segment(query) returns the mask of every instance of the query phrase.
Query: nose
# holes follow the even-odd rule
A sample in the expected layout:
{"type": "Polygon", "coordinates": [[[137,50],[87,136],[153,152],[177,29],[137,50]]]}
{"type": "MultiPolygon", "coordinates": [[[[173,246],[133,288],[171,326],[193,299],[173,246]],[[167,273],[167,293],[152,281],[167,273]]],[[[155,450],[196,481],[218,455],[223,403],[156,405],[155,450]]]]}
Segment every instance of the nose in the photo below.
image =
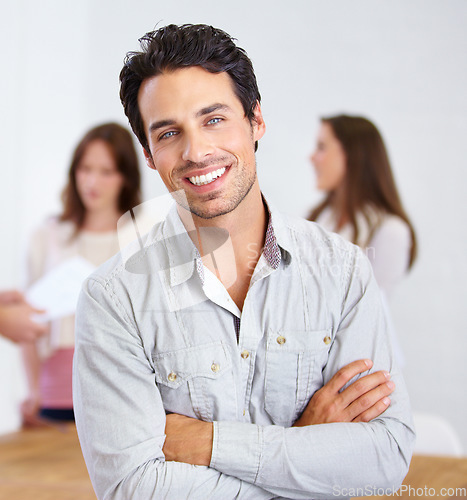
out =
{"type": "Polygon", "coordinates": [[[185,132],[184,137],[182,157],[184,161],[189,161],[195,163],[200,163],[207,159],[205,158],[214,152],[214,148],[208,135],[200,130],[194,130],[185,132]]]}
{"type": "Polygon", "coordinates": [[[87,172],[86,171],[82,177],[83,181],[83,182],[87,189],[94,188],[98,183],[98,176],[96,172],[90,171],[87,172]]]}

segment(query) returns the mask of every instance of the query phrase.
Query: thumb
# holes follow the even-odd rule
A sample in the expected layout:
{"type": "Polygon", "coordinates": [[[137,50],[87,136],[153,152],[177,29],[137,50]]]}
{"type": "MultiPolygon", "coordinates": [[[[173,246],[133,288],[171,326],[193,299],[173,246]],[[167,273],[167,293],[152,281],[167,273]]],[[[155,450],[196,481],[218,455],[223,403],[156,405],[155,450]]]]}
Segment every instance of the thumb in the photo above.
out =
{"type": "Polygon", "coordinates": [[[47,311],[44,309],[40,309],[32,307],[31,308],[31,312],[35,314],[45,314],[47,311]]]}

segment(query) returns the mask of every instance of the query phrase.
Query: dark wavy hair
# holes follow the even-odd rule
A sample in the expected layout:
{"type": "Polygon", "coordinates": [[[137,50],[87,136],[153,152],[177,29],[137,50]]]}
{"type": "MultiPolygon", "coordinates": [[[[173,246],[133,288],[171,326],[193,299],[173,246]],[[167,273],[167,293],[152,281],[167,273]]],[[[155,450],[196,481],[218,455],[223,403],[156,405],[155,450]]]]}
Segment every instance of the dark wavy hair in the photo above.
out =
{"type": "Polygon", "coordinates": [[[124,179],[118,202],[119,212],[124,213],[141,203],[140,174],[138,160],[131,133],[127,129],[116,123],[108,123],[97,126],[88,131],[78,144],[73,154],[68,175],[68,182],[62,193],[63,210],[59,220],[73,222],[78,230],[83,226],[86,210],[79,196],[76,184],[76,171],[87,148],[90,143],[97,140],[104,141],[109,147],[115,160],[117,169],[122,175],[124,179]]]}
{"type": "MultiPolygon", "coordinates": [[[[409,268],[413,265],[417,252],[417,242],[413,226],[402,204],[393,176],[388,155],[382,138],[377,128],[370,120],[360,116],[339,115],[321,118],[322,123],[328,124],[344,150],[346,159],[346,173],[344,179],[344,210],[346,218],[353,228],[353,243],[357,241],[359,232],[356,217],[359,211],[365,216],[366,208],[371,207],[382,212],[398,216],[406,223],[410,231],[412,242],[410,254],[409,268]]],[[[333,207],[336,192],[330,191],[322,203],[312,210],[307,219],[315,221],[326,207],[333,207]]],[[[370,225],[370,238],[377,228],[370,225]]]]}
{"type": "Polygon", "coordinates": [[[234,39],[222,30],[203,24],[187,24],[179,26],[172,24],[148,33],[139,40],[141,47],[141,52],[129,52],[126,56],[120,75],[120,97],[126,115],[135,134],[146,151],[150,153],[149,146],[138,104],[138,93],[143,80],[160,74],[165,71],[173,71],[177,69],[194,66],[198,66],[212,73],[226,72],[232,79],[234,90],[242,105],[246,116],[250,122],[254,119],[254,109],[261,98],[252,64],[245,51],[235,45],[234,39]]]}

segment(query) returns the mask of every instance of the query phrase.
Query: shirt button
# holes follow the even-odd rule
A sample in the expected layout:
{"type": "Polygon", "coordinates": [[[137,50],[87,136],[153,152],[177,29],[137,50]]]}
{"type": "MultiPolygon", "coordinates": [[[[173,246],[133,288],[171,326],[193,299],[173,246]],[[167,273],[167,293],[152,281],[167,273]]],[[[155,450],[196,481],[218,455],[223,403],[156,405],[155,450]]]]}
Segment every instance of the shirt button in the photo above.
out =
{"type": "Polygon", "coordinates": [[[249,356],[249,352],[247,350],[243,350],[241,354],[241,356],[243,359],[247,359],[249,356]]]}
{"type": "Polygon", "coordinates": [[[168,378],[168,379],[170,382],[174,382],[177,378],[177,377],[176,373],[173,372],[169,373],[168,378]]]}
{"type": "Polygon", "coordinates": [[[330,344],[331,340],[332,339],[328,336],[325,336],[323,340],[323,341],[326,345],[330,344]]]}
{"type": "Polygon", "coordinates": [[[282,345],[286,343],[286,338],[282,336],[278,336],[276,340],[279,345],[282,345]]]}
{"type": "Polygon", "coordinates": [[[217,363],[213,363],[211,366],[211,370],[215,373],[219,372],[220,368],[220,365],[217,363]]]}

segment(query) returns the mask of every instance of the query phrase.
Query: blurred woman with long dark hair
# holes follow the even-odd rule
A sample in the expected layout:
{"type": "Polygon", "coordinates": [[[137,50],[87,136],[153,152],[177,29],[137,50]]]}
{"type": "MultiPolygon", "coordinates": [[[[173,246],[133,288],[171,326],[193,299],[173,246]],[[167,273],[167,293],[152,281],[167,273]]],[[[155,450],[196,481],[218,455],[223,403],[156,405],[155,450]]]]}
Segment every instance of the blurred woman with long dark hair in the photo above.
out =
{"type": "MultiPolygon", "coordinates": [[[[74,151],[68,175],[68,182],[62,194],[63,208],[61,215],[49,219],[34,234],[29,248],[28,265],[28,283],[33,283],[52,269],[67,260],[79,256],[97,267],[120,250],[117,232],[117,222],[124,213],[141,203],[140,190],[140,171],[132,137],[128,130],[115,123],[108,123],[96,127],[87,132],[74,151]]],[[[30,394],[22,407],[23,419],[26,424],[37,422],[38,416],[54,420],[73,420],[72,390],[71,386],[74,337],[74,315],[51,321],[49,334],[35,343],[24,346],[23,352],[30,394]]]]}
{"type": "Polygon", "coordinates": [[[367,119],[359,116],[338,115],[321,119],[321,125],[318,135],[316,148],[310,159],[316,171],[317,187],[326,193],[324,200],[310,212],[309,219],[317,222],[329,230],[334,231],[361,247],[367,255],[372,263],[375,276],[382,290],[388,295],[413,265],[417,252],[417,244],[414,228],[403,206],[393,177],[387,152],[381,136],[375,125],[367,119]]]}

